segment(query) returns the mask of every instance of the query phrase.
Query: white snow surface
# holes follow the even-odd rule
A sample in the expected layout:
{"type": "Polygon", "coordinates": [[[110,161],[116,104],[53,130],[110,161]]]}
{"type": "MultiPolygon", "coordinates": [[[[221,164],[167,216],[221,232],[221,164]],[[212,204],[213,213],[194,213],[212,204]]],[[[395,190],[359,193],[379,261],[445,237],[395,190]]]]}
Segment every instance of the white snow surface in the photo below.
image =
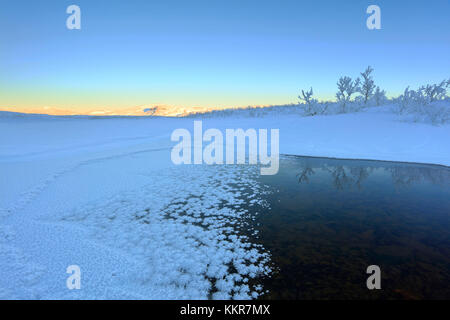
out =
{"type": "MultiPolygon", "coordinates": [[[[171,132],[178,127],[192,130],[194,118],[130,118],[58,117],[14,114],[0,112],[0,287],[0,299],[249,299],[257,297],[265,289],[257,283],[261,277],[270,275],[270,254],[254,240],[244,235],[243,230],[253,234],[249,206],[264,207],[267,190],[256,180],[260,170],[255,166],[193,165],[174,166],[170,159],[171,148],[175,143],[170,141],[171,132]],[[81,290],[69,290],[66,286],[68,265],[78,265],[81,269],[81,290]]],[[[280,152],[284,154],[344,158],[400,161],[450,165],[450,125],[441,126],[404,122],[386,108],[372,108],[360,113],[309,117],[282,116],[278,117],[203,119],[203,128],[280,129],[280,152]]]]}

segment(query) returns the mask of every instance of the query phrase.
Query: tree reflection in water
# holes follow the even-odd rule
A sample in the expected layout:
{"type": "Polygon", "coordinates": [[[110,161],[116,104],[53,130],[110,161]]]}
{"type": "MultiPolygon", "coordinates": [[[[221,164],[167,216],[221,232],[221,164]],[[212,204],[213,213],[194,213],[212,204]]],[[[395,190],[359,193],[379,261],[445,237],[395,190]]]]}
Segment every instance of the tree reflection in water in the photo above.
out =
{"type": "Polygon", "coordinates": [[[304,161],[297,161],[301,167],[296,175],[299,184],[310,183],[313,176],[319,172],[326,173],[331,177],[334,187],[338,190],[342,190],[356,187],[357,189],[361,189],[364,183],[371,174],[382,173],[389,173],[393,183],[397,187],[406,187],[425,182],[437,185],[443,185],[450,180],[450,169],[442,166],[426,165],[377,161],[365,160],[345,160],[335,159],[313,158],[297,157],[304,161]],[[350,161],[359,164],[350,166],[342,164],[343,161],[349,162],[350,161]]]}

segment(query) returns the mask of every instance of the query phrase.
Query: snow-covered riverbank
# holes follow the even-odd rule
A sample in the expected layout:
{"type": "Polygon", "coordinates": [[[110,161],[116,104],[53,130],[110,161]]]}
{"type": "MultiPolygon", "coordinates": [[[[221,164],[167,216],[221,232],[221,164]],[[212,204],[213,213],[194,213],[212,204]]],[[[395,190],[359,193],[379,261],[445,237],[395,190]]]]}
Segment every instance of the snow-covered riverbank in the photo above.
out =
{"type": "MultiPolygon", "coordinates": [[[[193,129],[193,118],[116,118],[54,117],[0,113],[0,246],[1,298],[147,298],[154,299],[201,298],[256,298],[264,288],[253,284],[262,275],[270,273],[268,252],[239,232],[252,217],[246,208],[249,204],[264,206],[264,187],[258,184],[255,177],[259,172],[254,166],[173,166],[170,157],[171,147],[170,134],[177,128],[193,129]],[[66,267],[79,264],[82,272],[82,290],[68,290],[66,286],[66,267]]],[[[280,129],[280,153],[312,156],[401,161],[450,165],[450,125],[438,126],[402,121],[386,108],[372,108],[359,113],[309,117],[215,118],[203,120],[203,128],[280,129]]]]}

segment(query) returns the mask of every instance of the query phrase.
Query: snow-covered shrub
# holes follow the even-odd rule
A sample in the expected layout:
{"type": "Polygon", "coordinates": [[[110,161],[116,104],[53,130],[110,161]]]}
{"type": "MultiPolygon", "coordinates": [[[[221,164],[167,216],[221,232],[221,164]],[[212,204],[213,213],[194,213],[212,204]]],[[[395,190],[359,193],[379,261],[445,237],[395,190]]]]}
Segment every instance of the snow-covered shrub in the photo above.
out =
{"type": "Polygon", "coordinates": [[[416,122],[426,122],[438,125],[450,122],[450,99],[447,95],[447,89],[450,85],[450,80],[445,80],[437,84],[422,86],[416,90],[412,90],[407,87],[402,95],[395,99],[396,105],[397,105],[395,111],[409,120],[416,122]]]}
{"type": "Polygon", "coordinates": [[[184,117],[197,118],[214,118],[237,117],[243,117],[258,118],[267,116],[296,115],[303,114],[303,104],[288,104],[286,105],[281,105],[258,107],[249,106],[249,107],[206,111],[191,113],[184,117]]]}
{"type": "Polygon", "coordinates": [[[411,106],[405,111],[401,114],[401,118],[405,121],[412,122],[416,122],[427,123],[435,125],[440,125],[450,123],[450,99],[444,99],[446,100],[435,101],[427,105],[419,104],[411,106]]]}
{"type": "Polygon", "coordinates": [[[435,125],[439,125],[443,124],[450,123],[450,98],[445,100],[435,101],[429,105],[423,108],[422,112],[425,122],[429,122],[435,125]]]}
{"type": "Polygon", "coordinates": [[[414,99],[415,93],[414,91],[409,89],[409,85],[404,91],[404,93],[397,98],[395,100],[397,107],[395,111],[400,114],[404,113],[407,109],[412,103],[414,99]]]}
{"type": "Polygon", "coordinates": [[[442,83],[423,86],[419,88],[419,91],[423,92],[424,96],[426,97],[429,102],[437,101],[438,100],[442,100],[446,98],[446,91],[449,86],[450,88],[450,79],[448,80],[444,80],[441,82],[442,83]]]}
{"type": "Polygon", "coordinates": [[[360,80],[358,77],[357,79],[353,81],[350,77],[346,76],[340,78],[337,83],[338,88],[338,92],[336,93],[336,97],[341,106],[341,112],[343,113],[348,112],[347,107],[351,100],[351,96],[355,93],[360,91],[360,80]]]}
{"type": "Polygon", "coordinates": [[[445,100],[447,99],[447,88],[450,87],[450,80],[445,80],[437,84],[430,84],[420,87],[416,90],[410,90],[408,86],[402,95],[398,97],[397,101],[399,105],[399,111],[400,113],[412,111],[415,107],[420,106],[428,105],[436,101],[445,100]]]}

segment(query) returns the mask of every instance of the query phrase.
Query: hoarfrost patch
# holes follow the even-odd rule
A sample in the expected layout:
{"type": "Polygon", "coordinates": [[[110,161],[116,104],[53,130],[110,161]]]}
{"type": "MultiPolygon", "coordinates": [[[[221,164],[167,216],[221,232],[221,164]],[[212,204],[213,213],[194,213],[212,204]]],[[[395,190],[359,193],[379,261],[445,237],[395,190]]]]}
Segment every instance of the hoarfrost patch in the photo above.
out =
{"type": "Polygon", "coordinates": [[[270,274],[269,255],[261,245],[254,243],[241,231],[245,230],[250,234],[255,234],[244,221],[251,221],[255,216],[243,206],[252,199],[251,206],[268,206],[260,196],[268,192],[255,180],[259,173],[257,166],[184,166],[174,168],[155,174],[146,173],[151,181],[146,187],[87,205],[63,216],[62,220],[68,223],[79,223],[88,229],[93,238],[106,245],[118,249],[135,261],[140,271],[131,271],[126,281],[130,281],[142,291],[147,299],[248,299],[257,298],[262,290],[256,279],[270,274]]]}
{"type": "Polygon", "coordinates": [[[43,266],[33,263],[24,253],[21,249],[10,244],[15,239],[16,235],[12,228],[7,225],[0,225],[0,270],[9,270],[9,277],[0,277],[0,300],[7,299],[11,300],[20,299],[41,299],[40,293],[42,289],[39,284],[41,277],[46,271],[43,266]],[[12,283],[10,278],[19,279],[18,283],[12,283]],[[14,274],[14,278],[10,276],[14,274]]]}

